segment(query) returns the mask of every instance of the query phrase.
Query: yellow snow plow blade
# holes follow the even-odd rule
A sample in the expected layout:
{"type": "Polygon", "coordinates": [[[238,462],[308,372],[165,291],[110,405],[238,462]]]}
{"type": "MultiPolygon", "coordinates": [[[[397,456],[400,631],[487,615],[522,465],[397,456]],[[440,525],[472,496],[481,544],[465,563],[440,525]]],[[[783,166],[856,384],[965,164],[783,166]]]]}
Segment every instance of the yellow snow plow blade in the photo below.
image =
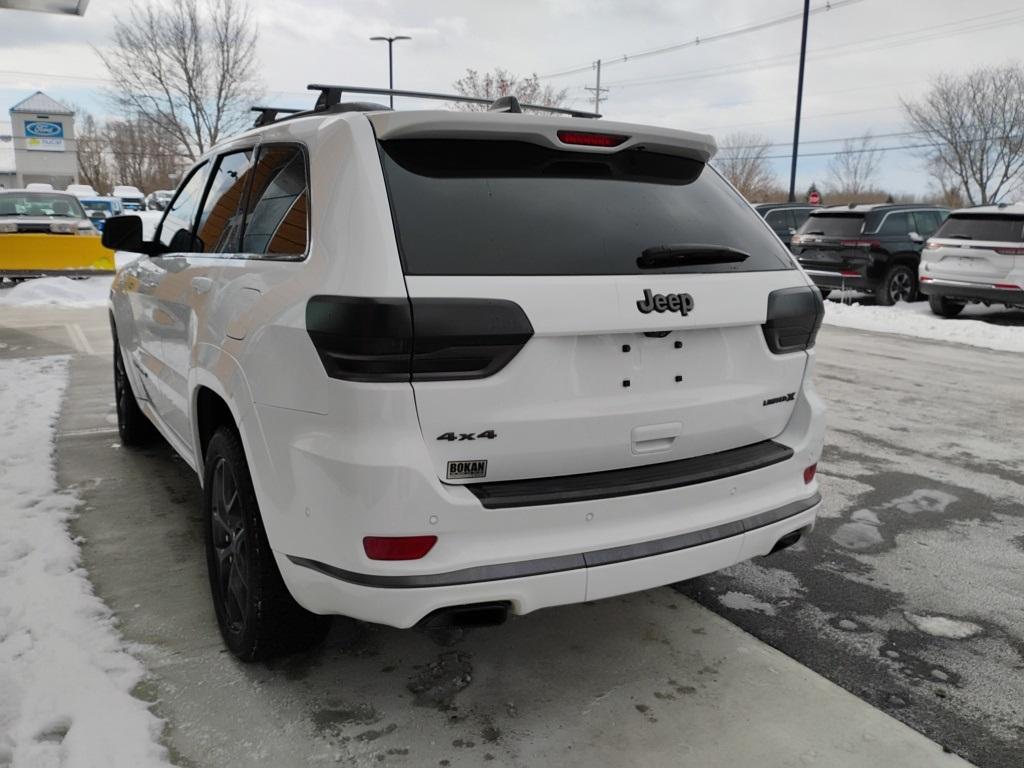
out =
{"type": "Polygon", "coordinates": [[[100,237],[89,235],[63,235],[39,233],[27,233],[9,234],[0,234],[0,277],[30,277],[50,275],[68,275],[72,276],[111,273],[115,271],[114,252],[102,246],[100,237]]]}

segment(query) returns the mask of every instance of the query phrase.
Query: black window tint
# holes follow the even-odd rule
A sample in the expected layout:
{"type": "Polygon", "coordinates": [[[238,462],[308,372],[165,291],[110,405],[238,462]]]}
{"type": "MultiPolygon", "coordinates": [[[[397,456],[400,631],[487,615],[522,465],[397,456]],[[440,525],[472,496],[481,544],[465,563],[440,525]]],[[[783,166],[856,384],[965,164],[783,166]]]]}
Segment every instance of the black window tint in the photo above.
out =
{"type": "Polygon", "coordinates": [[[300,148],[269,146],[261,149],[252,173],[252,185],[245,222],[242,250],[248,254],[289,257],[302,256],[306,252],[308,237],[307,209],[308,205],[307,173],[305,157],[300,148]]]}
{"type": "Polygon", "coordinates": [[[188,252],[192,249],[193,231],[197,210],[206,182],[208,166],[204,163],[196,168],[179,189],[174,200],[168,208],[161,222],[159,240],[168,252],[188,252]]]}
{"type": "Polygon", "coordinates": [[[776,231],[787,231],[792,225],[792,220],[790,212],[784,209],[778,209],[769,212],[765,219],[768,224],[776,231]]]}
{"type": "Polygon", "coordinates": [[[811,209],[795,209],[791,211],[794,218],[794,228],[799,229],[806,221],[810,215],[811,209]]]}
{"type": "Polygon", "coordinates": [[[515,141],[409,139],[383,142],[381,154],[405,268],[409,275],[580,275],[648,273],[652,271],[701,272],[780,270],[794,268],[787,252],[766,230],[755,212],[714,171],[699,161],[635,149],[606,154],[566,151],[515,141]],[[641,270],[636,262],[646,248],[680,244],[708,244],[726,246],[751,254],[744,262],[661,266],[656,270],[641,270]]]}
{"type": "Polygon", "coordinates": [[[1024,217],[1008,215],[1006,216],[992,215],[952,214],[943,224],[935,234],[935,238],[946,238],[1018,243],[1024,241],[1024,217]]]}
{"type": "Polygon", "coordinates": [[[915,228],[910,215],[911,214],[904,212],[892,213],[886,216],[877,234],[882,235],[906,235],[915,228]]]}
{"type": "Polygon", "coordinates": [[[862,233],[864,222],[863,214],[828,214],[811,214],[799,230],[799,234],[821,235],[827,237],[855,237],[862,233]]]}
{"type": "Polygon", "coordinates": [[[245,194],[250,176],[252,150],[248,149],[224,155],[219,158],[212,173],[209,188],[200,218],[193,250],[197,252],[214,253],[229,253],[237,251],[245,200],[245,194]]]}

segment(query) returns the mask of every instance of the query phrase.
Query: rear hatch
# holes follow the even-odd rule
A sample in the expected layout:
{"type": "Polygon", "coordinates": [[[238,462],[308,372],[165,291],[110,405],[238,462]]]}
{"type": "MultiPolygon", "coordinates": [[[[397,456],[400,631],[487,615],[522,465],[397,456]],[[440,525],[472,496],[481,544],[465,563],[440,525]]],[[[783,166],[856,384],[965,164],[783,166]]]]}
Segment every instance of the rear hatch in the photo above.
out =
{"type": "Polygon", "coordinates": [[[932,277],[988,285],[1010,287],[1008,281],[1014,271],[1024,269],[1024,215],[964,213],[952,214],[929,241],[923,253],[924,272],[932,277]]]}
{"type": "Polygon", "coordinates": [[[411,376],[423,437],[439,478],[452,483],[513,480],[606,471],[710,454],[764,441],[781,433],[790,418],[808,357],[800,346],[779,354],[770,351],[764,330],[771,292],[780,289],[813,292],[766,225],[706,162],[710,153],[684,138],[641,141],[618,126],[599,125],[603,133],[565,134],[575,120],[501,116],[520,131],[516,135],[434,131],[433,138],[388,137],[386,117],[375,124],[405,274],[415,335],[411,376]]]}
{"type": "Polygon", "coordinates": [[[791,249],[804,268],[840,273],[861,274],[869,260],[869,252],[876,242],[862,237],[866,215],[862,212],[813,212],[791,240],[791,249]]]}

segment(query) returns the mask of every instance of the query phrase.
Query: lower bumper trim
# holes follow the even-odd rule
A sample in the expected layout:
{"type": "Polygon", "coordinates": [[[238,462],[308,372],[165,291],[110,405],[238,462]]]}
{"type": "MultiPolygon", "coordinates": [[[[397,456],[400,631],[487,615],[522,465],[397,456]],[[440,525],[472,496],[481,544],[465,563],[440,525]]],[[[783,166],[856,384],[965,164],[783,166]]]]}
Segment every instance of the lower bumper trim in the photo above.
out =
{"type": "Polygon", "coordinates": [[[999,288],[990,285],[969,283],[937,279],[920,280],[920,290],[923,295],[946,298],[953,300],[974,301],[998,304],[1024,305],[1024,290],[1019,289],[999,288]]]}
{"type": "Polygon", "coordinates": [[[673,552],[722,540],[778,522],[807,511],[821,502],[820,493],[813,496],[740,520],[662,539],[588,552],[516,562],[481,566],[438,574],[412,575],[381,575],[357,573],[303,557],[286,555],[291,562],[346,582],[363,586],[382,588],[418,588],[452,586],[541,575],[590,567],[596,567],[673,552]]]}

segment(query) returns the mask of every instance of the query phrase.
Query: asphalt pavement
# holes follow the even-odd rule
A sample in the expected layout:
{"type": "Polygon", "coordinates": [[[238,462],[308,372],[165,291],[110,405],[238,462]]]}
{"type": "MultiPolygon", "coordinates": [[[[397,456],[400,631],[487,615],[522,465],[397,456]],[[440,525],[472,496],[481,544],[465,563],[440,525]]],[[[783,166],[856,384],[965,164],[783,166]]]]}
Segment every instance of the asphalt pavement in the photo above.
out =
{"type": "Polygon", "coordinates": [[[1021,765],[1021,703],[1024,699],[1024,607],[1020,588],[1024,559],[1022,362],[1018,356],[825,327],[819,338],[819,389],[831,406],[828,446],[821,467],[825,512],[813,535],[792,550],[680,586],[514,618],[502,627],[468,631],[405,631],[339,620],[321,649],[266,665],[240,666],[222,648],[209,600],[202,549],[198,486],[192,472],[163,444],[132,451],[119,445],[113,419],[108,330],[103,309],[0,311],[0,357],[71,353],[71,379],[58,429],[57,476],[84,501],[73,531],[82,536],[83,559],[98,593],[116,613],[126,639],[153,674],[137,691],[168,723],[165,740],[178,766],[436,765],[857,766],[938,766],[962,764],[949,749],[991,768],[1021,765]]]}

